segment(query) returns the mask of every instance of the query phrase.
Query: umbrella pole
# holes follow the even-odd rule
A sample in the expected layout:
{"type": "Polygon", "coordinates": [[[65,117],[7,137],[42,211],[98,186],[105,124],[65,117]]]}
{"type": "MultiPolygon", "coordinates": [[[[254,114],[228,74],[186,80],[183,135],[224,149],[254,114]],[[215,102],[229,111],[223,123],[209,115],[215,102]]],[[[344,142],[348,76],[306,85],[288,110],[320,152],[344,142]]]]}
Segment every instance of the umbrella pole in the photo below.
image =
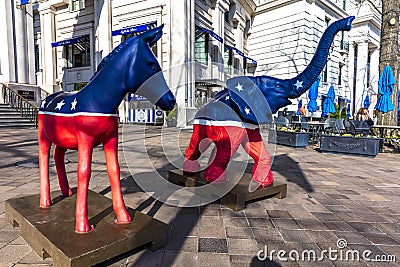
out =
{"type": "Polygon", "coordinates": [[[311,120],[312,122],[313,116],[313,112],[311,112],[310,122],[311,120]]]}

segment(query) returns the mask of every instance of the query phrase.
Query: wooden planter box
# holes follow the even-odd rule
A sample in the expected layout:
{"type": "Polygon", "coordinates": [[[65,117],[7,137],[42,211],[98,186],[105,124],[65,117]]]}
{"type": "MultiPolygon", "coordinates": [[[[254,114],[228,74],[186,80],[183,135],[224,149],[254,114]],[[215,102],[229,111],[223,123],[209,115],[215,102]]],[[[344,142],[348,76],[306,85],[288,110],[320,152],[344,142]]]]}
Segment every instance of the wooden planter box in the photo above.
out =
{"type": "Polygon", "coordinates": [[[342,153],[363,155],[370,156],[375,156],[379,153],[380,143],[380,138],[357,137],[349,136],[350,137],[340,136],[326,135],[322,135],[320,142],[320,150],[324,152],[335,152],[342,153]]]}
{"type": "Polygon", "coordinates": [[[304,147],[308,145],[309,133],[305,132],[295,132],[281,131],[277,131],[271,130],[270,132],[269,130],[268,141],[270,143],[275,143],[281,145],[285,145],[295,147],[304,147]]]}

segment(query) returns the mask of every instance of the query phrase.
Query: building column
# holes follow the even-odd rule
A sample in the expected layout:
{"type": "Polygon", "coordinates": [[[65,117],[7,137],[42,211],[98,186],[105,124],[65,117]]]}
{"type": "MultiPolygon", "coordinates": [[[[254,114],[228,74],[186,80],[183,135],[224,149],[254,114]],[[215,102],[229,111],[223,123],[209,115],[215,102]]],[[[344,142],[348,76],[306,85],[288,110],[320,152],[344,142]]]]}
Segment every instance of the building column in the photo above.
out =
{"type": "Polygon", "coordinates": [[[354,114],[355,111],[353,110],[354,106],[353,105],[355,102],[354,89],[353,91],[354,85],[354,78],[355,58],[355,50],[356,48],[355,43],[351,42],[350,41],[349,48],[348,63],[347,68],[348,66],[347,73],[347,83],[350,93],[350,99],[352,103],[351,102],[350,109],[350,114],[354,114]]]}
{"type": "Polygon", "coordinates": [[[371,101],[371,104],[372,110],[375,105],[377,100],[378,88],[379,74],[380,76],[379,69],[379,57],[380,51],[379,47],[372,51],[370,62],[370,88],[373,89],[368,92],[372,93],[371,101]]]}
{"type": "Polygon", "coordinates": [[[167,81],[176,98],[178,109],[177,127],[187,127],[187,122],[193,118],[196,110],[195,105],[195,75],[194,52],[194,33],[195,29],[194,12],[194,0],[184,1],[177,1],[169,0],[170,30],[170,67],[166,75],[167,81]]]}
{"type": "Polygon", "coordinates": [[[14,29],[15,51],[16,55],[15,59],[16,63],[16,82],[25,84],[28,83],[28,73],[27,62],[28,64],[27,57],[28,52],[27,49],[27,39],[26,41],[27,36],[26,25],[26,14],[25,7],[20,7],[19,9],[14,6],[14,29]]]}
{"type": "Polygon", "coordinates": [[[13,33],[12,28],[13,30],[12,12],[15,2],[11,1],[0,1],[0,23],[3,27],[0,28],[0,36],[3,36],[0,39],[0,47],[3,49],[0,49],[0,82],[5,83],[16,80],[14,70],[15,69],[14,62],[14,52],[13,33]]]}
{"type": "Polygon", "coordinates": [[[355,101],[355,108],[354,112],[356,112],[362,107],[363,103],[363,97],[367,91],[367,76],[368,54],[368,43],[367,41],[363,41],[358,43],[357,50],[357,59],[356,86],[356,90],[355,95],[353,100],[355,101]]]}
{"type": "Polygon", "coordinates": [[[27,57],[28,79],[28,83],[33,85],[37,84],[36,78],[35,57],[35,46],[34,33],[33,28],[34,30],[33,19],[33,9],[31,4],[27,4],[29,5],[25,5],[26,11],[25,18],[26,16],[26,25],[27,53],[27,57]]]}
{"type": "Polygon", "coordinates": [[[112,38],[111,34],[112,16],[112,12],[110,0],[95,0],[94,5],[94,24],[95,42],[94,65],[94,71],[103,58],[109,54],[112,50],[112,38]]]}
{"type": "MultiPolygon", "coordinates": [[[[224,13],[229,9],[229,5],[228,5],[223,1],[219,1],[221,2],[216,3],[216,7],[213,11],[212,15],[213,31],[223,39],[225,39],[225,22],[224,13]]],[[[224,81],[224,44],[218,41],[213,38],[211,38],[213,41],[213,45],[217,45],[219,53],[218,54],[217,68],[218,70],[218,77],[217,77],[220,81],[224,81]]]]}
{"type": "Polygon", "coordinates": [[[43,89],[50,93],[53,93],[58,90],[58,86],[56,86],[56,49],[51,47],[51,43],[55,41],[55,10],[50,6],[45,6],[43,7],[39,7],[41,35],[41,47],[40,54],[42,58],[41,62],[42,76],[42,85],[43,89]]]}

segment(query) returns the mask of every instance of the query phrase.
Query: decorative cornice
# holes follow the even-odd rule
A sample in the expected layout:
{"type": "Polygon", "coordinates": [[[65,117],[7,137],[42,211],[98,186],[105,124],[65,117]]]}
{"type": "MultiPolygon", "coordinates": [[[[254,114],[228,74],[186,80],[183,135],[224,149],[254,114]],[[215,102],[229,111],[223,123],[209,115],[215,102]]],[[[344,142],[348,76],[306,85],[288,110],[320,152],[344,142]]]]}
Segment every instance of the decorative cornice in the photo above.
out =
{"type": "Polygon", "coordinates": [[[270,11],[281,7],[286,6],[293,3],[303,1],[301,0],[277,0],[273,1],[270,1],[261,5],[257,6],[253,15],[256,15],[270,11]]]}
{"type": "Polygon", "coordinates": [[[254,0],[238,0],[238,1],[243,7],[246,11],[248,13],[251,15],[253,14],[256,8],[256,4],[255,4],[254,0]]]}

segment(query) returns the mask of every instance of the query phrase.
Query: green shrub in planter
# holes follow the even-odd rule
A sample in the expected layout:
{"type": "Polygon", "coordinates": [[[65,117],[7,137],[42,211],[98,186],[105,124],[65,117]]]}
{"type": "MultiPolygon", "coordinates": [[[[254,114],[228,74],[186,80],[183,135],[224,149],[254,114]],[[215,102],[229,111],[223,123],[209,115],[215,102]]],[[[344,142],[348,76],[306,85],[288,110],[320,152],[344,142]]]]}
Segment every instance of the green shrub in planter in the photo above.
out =
{"type": "Polygon", "coordinates": [[[170,111],[166,111],[166,117],[167,127],[175,127],[177,124],[177,107],[175,104],[175,107],[170,111]]]}

